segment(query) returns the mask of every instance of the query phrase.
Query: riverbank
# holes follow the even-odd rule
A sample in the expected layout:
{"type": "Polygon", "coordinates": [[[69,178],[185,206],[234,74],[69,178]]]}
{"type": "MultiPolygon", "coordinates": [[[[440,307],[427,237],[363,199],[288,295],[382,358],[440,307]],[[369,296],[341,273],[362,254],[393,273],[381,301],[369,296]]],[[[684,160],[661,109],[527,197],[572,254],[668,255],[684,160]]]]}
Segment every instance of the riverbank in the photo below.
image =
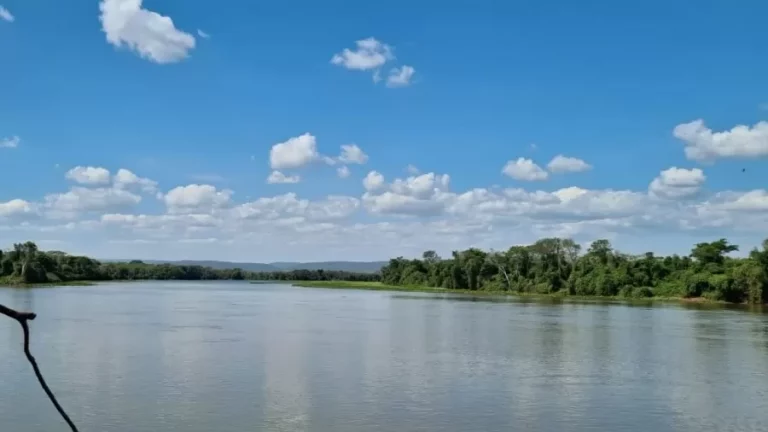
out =
{"type": "Polygon", "coordinates": [[[716,305],[729,305],[727,302],[711,300],[701,297],[692,298],[670,297],[652,297],[638,298],[619,296],[585,296],[571,295],[561,292],[548,294],[536,293],[523,293],[512,291],[480,290],[460,290],[419,286],[401,286],[389,285],[377,282],[331,281],[279,281],[296,287],[313,288],[344,289],[355,289],[381,291],[428,293],[439,294],[452,294],[478,296],[516,297],[536,299],[569,300],[603,302],[607,301],[641,303],[666,302],[690,303],[716,305]]]}
{"type": "Polygon", "coordinates": [[[21,288],[55,287],[62,286],[92,286],[97,284],[99,282],[89,281],[62,281],[56,282],[34,283],[27,283],[16,280],[5,278],[0,278],[0,287],[21,288]]]}

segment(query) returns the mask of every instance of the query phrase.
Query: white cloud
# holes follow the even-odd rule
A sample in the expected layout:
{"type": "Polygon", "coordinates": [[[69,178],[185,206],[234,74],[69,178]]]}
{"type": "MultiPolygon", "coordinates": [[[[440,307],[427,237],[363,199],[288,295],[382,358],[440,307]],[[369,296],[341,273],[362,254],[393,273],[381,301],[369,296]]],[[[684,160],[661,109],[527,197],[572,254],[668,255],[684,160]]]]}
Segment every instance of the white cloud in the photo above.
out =
{"type": "Polygon", "coordinates": [[[393,68],[390,72],[387,78],[387,86],[395,88],[398,87],[404,87],[410,85],[414,74],[415,74],[415,70],[413,67],[404,65],[404,66],[397,68],[393,68]]]}
{"type": "Polygon", "coordinates": [[[271,172],[267,179],[267,183],[272,184],[294,184],[300,182],[300,176],[297,175],[287,176],[280,171],[276,170],[271,172]]]}
{"type": "Polygon", "coordinates": [[[363,184],[364,188],[368,191],[375,191],[381,188],[384,184],[384,176],[376,171],[370,171],[363,180],[363,184]]]}
{"type": "MultiPolygon", "coordinates": [[[[768,230],[768,190],[718,192],[698,200],[662,200],[645,191],[616,190],[569,187],[553,191],[488,188],[451,192],[449,176],[432,173],[384,182],[382,177],[379,186],[359,197],[333,196],[317,200],[302,199],[293,193],[263,197],[240,204],[232,203],[230,191],[220,191],[208,185],[193,185],[171,191],[164,198],[171,202],[166,214],[135,214],[131,211],[141,198],[116,188],[74,188],[68,193],[49,197],[39,206],[32,202],[0,203],[0,214],[36,215],[38,206],[45,217],[71,217],[66,225],[43,218],[0,218],[0,232],[11,241],[27,239],[60,241],[59,249],[74,250],[96,256],[116,256],[170,259],[209,259],[213,256],[233,261],[303,260],[324,260],[330,252],[339,259],[381,259],[397,255],[414,256],[429,248],[445,253],[470,246],[503,249],[512,244],[526,244],[545,236],[571,236],[580,243],[599,238],[619,239],[618,248],[632,252],[643,252],[650,241],[668,248],[671,236],[689,235],[677,253],[685,253],[691,243],[727,236],[747,249],[752,246],[742,238],[754,239],[757,244],[768,230]],[[368,213],[360,218],[354,217],[362,211],[368,213]],[[211,245],[197,249],[194,244],[211,245]],[[254,243],[265,246],[254,250],[254,243]]],[[[664,177],[667,185],[695,185],[688,175],[670,173],[664,177]]]]}
{"type": "Polygon", "coordinates": [[[2,6],[0,6],[0,19],[1,19],[7,22],[13,22],[15,21],[15,17],[13,16],[9,10],[2,6]]]}
{"type": "Polygon", "coordinates": [[[411,175],[416,175],[420,174],[420,169],[415,166],[411,164],[410,164],[406,167],[406,171],[411,175]]]}
{"type": "Polygon", "coordinates": [[[218,190],[215,186],[209,185],[191,184],[191,185],[176,187],[164,195],[163,199],[170,213],[192,213],[199,212],[203,213],[208,212],[225,207],[230,204],[231,197],[233,193],[231,190],[218,190]]]}
{"type": "Polygon", "coordinates": [[[138,187],[143,191],[149,193],[153,193],[157,191],[157,182],[147,178],[142,178],[130,171],[126,169],[119,169],[114,177],[113,181],[115,188],[122,189],[134,187],[138,187]]]}
{"type": "Polygon", "coordinates": [[[689,123],[681,124],[675,127],[673,133],[675,137],[683,141],[685,145],[685,154],[689,159],[704,162],[711,162],[718,158],[755,158],[768,156],[768,122],[760,122],[751,127],[744,125],[737,125],[729,131],[719,132],[714,132],[705,125],[703,120],[699,119],[689,123]]]}
{"type": "Polygon", "coordinates": [[[107,169],[100,167],[93,167],[89,166],[85,167],[81,166],[70,169],[64,176],[68,179],[74,181],[80,184],[91,185],[102,185],[110,183],[110,173],[107,169]]]}
{"type": "Polygon", "coordinates": [[[45,196],[44,206],[49,216],[55,218],[72,218],[83,212],[89,212],[112,211],[129,208],[138,204],[141,202],[141,197],[128,191],[111,188],[95,188],[73,187],[69,192],[58,194],[52,194],[45,196]]]}
{"type": "Polygon", "coordinates": [[[768,191],[764,190],[754,190],[746,192],[735,192],[729,191],[717,193],[706,202],[701,205],[704,208],[711,210],[739,211],[754,212],[764,212],[768,211],[768,191]]]}
{"type": "Polygon", "coordinates": [[[391,47],[371,37],[371,38],[356,41],[356,50],[345,49],[340,53],[334,55],[331,60],[331,64],[342,66],[348,69],[361,71],[377,69],[384,65],[388,61],[394,59],[391,47]]]}
{"type": "Polygon", "coordinates": [[[325,221],[343,219],[351,215],[359,208],[360,202],[357,198],[342,196],[329,196],[325,199],[313,202],[305,199],[299,199],[295,193],[262,198],[234,207],[231,213],[236,220],[261,221],[272,221],[283,220],[283,224],[289,224],[302,223],[306,221],[325,221]]]}
{"type": "Polygon", "coordinates": [[[13,149],[18,147],[21,141],[19,137],[18,136],[14,136],[12,137],[0,139],[0,149],[5,148],[13,149]]]}
{"type": "Polygon", "coordinates": [[[271,148],[270,155],[270,162],[271,168],[276,170],[300,168],[321,158],[317,150],[316,138],[308,132],[300,136],[291,138],[284,142],[276,144],[271,148]]]}
{"type": "Polygon", "coordinates": [[[449,186],[450,178],[447,174],[437,175],[434,173],[427,173],[417,176],[412,176],[405,179],[397,179],[392,183],[390,187],[393,192],[404,195],[414,196],[420,198],[424,198],[432,195],[436,191],[446,191],[449,186]]]}
{"type": "MultiPolygon", "coordinates": [[[[569,236],[581,243],[598,238],[616,239],[619,250],[642,253],[651,243],[653,251],[686,253],[692,243],[726,236],[746,250],[758,244],[768,231],[768,189],[730,190],[711,193],[704,188],[707,179],[699,168],[669,168],[637,190],[588,189],[574,186],[554,189],[483,187],[453,191],[450,176],[431,172],[419,175],[412,166],[411,175],[386,181],[381,173],[370,170],[363,181],[365,191],[355,196],[330,195],[324,198],[306,199],[292,193],[235,200],[233,192],[205,184],[181,186],[157,195],[163,206],[142,202],[146,192],[157,191],[156,183],[123,168],[112,175],[104,168],[83,166],[72,169],[68,176],[91,187],[77,185],[67,192],[50,194],[39,199],[26,196],[0,203],[0,235],[8,242],[28,240],[44,241],[40,245],[57,243],[56,248],[95,256],[173,259],[223,259],[236,261],[323,260],[331,253],[336,259],[385,259],[391,256],[414,256],[426,249],[437,249],[441,254],[471,246],[502,249],[514,244],[527,244],[542,237],[569,236]]],[[[530,178],[532,161],[523,158],[511,161],[516,169],[522,166],[523,177],[530,178]]],[[[350,170],[334,156],[337,173],[350,170]]],[[[321,154],[313,159],[323,161],[321,154]]]]}
{"type": "Polygon", "coordinates": [[[563,155],[557,155],[551,160],[547,166],[548,170],[553,173],[576,173],[590,170],[593,167],[581,159],[571,157],[567,157],[563,155]]]}
{"type": "Polygon", "coordinates": [[[165,214],[159,215],[107,213],[100,216],[100,221],[105,224],[128,226],[142,230],[149,230],[178,231],[180,227],[187,232],[190,228],[194,231],[202,228],[209,227],[207,228],[222,226],[223,220],[208,214],[165,214]]]}
{"type": "Polygon", "coordinates": [[[337,169],[337,173],[338,177],[343,178],[348,178],[350,175],[350,171],[348,167],[346,166],[342,166],[338,168],[337,169]]]}
{"type": "Polygon", "coordinates": [[[16,216],[24,214],[28,214],[32,212],[32,205],[28,202],[24,200],[18,199],[14,199],[7,202],[0,202],[0,217],[9,217],[16,216]]]}
{"type": "Polygon", "coordinates": [[[507,222],[512,221],[542,222],[604,219],[609,218],[621,218],[639,214],[651,208],[652,204],[647,196],[638,192],[606,190],[589,190],[576,187],[568,187],[551,192],[539,191],[529,191],[514,188],[495,191],[479,188],[449,198],[448,212],[489,221],[507,222]]]}
{"type": "Polygon", "coordinates": [[[542,181],[548,179],[548,173],[530,159],[520,157],[516,160],[509,160],[502,171],[504,174],[517,180],[528,181],[542,181]]]}
{"type": "Polygon", "coordinates": [[[130,49],[135,51],[142,57],[160,64],[174,63],[183,60],[195,46],[196,42],[194,36],[177,29],[171,18],[142,8],[143,0],[102,0],[100,5],[102,29],[105,33],[108,42],[119,48],[125,45],[130,49]]]}
{"type": "MultiPolygon", "coordinates": [[[[363,71],[371,71],[373,82],[378,84],[382,79],[382,68],[388,63],[395,60],[392,47],[371,37],[371,38],[356,41],[356,49],[345,49],[341,52],[334,55],[331,60],[332,64],[343,67],[350,70],[363,71]]],[[[391,88],[404,87],[410,85],[416,70],[412,66],[404,65],[391,68],[386,78],[386,85],[391,88]]]]}
{"type": "Polygon", "coordinates": [[[368,160],[368,156],[358,146],[354,144],[348,145],[341,145],[341,154],[338,158],[340,162],[350,164],[365,164],[368,160]]]}
{"type": "Polygon", "coordinates": [[[409,177],[405,179],[395,179],[393,183],[384,187],[383,178],[373,176],[375,188],[366,186],[367,191],[363,196],[363,203],[370,212],[384,214],[415,215],[435,214],[441,212],[452,196],[448,192],[450,180],[449,175],[438,175],[434,173],[421,174],[423,175],[409,177]]]}
{"type": "Polygon", "coordinates": [[[198,29],[197,32],[198,36],[199,36],[204,39],[210,39],[211,35],[207,33],[200,29],[198,29]]]}
{"type": "Polygon", "coordinates": [[[307,207],[306,216],[309,220],[316,221],[324,221],[344,219],[350,216],[360,208],[360,202],[357,198],[345,196],[334,196],[332,195],[321,201],[313,202],[309,203],[307,207]]]}
{"type": "Polygon", "coordinates": [[[702,170],[697,168],[688,169],[672,167],[661,172],[659,176],[653,180],[649,186],[649,192],[653,195],[660,198],[673,199],[687,198],[696,195],[700,190],[706,179],[702,170]]]}

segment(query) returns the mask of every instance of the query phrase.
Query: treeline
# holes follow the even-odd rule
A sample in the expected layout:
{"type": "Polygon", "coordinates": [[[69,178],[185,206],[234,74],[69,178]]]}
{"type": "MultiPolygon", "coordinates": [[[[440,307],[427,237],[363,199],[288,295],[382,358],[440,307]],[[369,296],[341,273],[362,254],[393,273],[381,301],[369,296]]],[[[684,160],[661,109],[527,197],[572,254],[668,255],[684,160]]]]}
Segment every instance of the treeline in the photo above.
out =
{"type": "Polygon", "coordinates": [[[514,246],[505,251],[485,251],[474,248],[459,252],[455,251],[449,259],[443,259],[433,251],[424,252],[422,259],[393,258],[381,271],[382,282],[390,285],[439,287],[450,289],[507,291],[520,293],[563,294],[585,296],[660,297],[703,298],[738,303],[763,303],[768,301],[768,239],[762,243],[762,250],[754,249],[747,258],[730,258],[727,254],[738,250],[738,246],[730,244],[726,239],[696,244],[688,256],[657,256],[650,252],[637,256],[625,254],[614,250],[608,240],[596,240],[583,254],[579,245],[570,239],[546,238],[528,246],[514,246]]]}
{"type": "Polygon", "coordinates": [[[151,264],[140,261],[103,263],[88,257],[71,255],[57,251],[40,251],[34,242],[13,244],[12,250],[0,251],[0,282],[26,284],[77,281],[161,280],[235,280],[324,281],[333,280],[356,281],[379,281],[379,274],[367,274],[338,271],[310,270],[294,270],[282,272],[251,272],[236,268],[232,269],[217,269],[196,265],[151,264]]]}
{"type": "Polygon", "coordinates": [[[296,269],[294,270],[268,272],[251,272],[250,280],[271,281],[343,281],[366,282],[373,282],[380,281],[380,275],[377,273],[359,273],[335,270],[326,270],[320,269],[314,270],[296,269]]]}

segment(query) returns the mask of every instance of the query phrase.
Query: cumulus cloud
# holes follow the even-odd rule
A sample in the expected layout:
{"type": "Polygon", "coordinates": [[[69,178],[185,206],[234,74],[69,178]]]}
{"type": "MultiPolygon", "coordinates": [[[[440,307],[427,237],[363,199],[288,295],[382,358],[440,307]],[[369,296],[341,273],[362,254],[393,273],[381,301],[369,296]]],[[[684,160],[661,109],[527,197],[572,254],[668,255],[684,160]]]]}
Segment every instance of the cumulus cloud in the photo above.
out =
{"type": "Polygon", "coordinates": [[[684,142],[686,155],[689,159],[704,162],[711,162],[719,158],[755,158],[768,156],[768,122],[762,121],[751,127],[744,125],[738,125],[728,131],[720,132],[714,132],[706,126],[703,120],[699,119],[689,123],[681,124],[675,127],[673,132],[674,136],[684,142]]]}
{"type": "Polygon", "coordinates": [[[9,10],[2,6],[0,6],[0,19],[1,19],[7,22],[13,22],[15,21],[15,17],[13,16],[9,10]]]}
{"type": "Polygon", "coordinates": [[[270,155],[270,167],[275,170],[300,168],[320,159],[321,157],[317,150],[316,138],[308,132],[300,136],[291,138],[284,142],[276,144],[271,148],[270,155]]]}
{"type": "Polygon", "coordinates": [[[576,173],[590,170],[593,167],[581,159],[561,155],[557,155],[551,160],[547,166],[548,170],[553,173],[576,173]]]}
{"type": "Polygon", "coordinates": [[[341,145],[341,153],[338,159],[340,162],[348,164],[365,164],[368,160],[368,156],[358,146],[354,144],[348,145],[341,145]]]}
{"type": "Polygon", "coordinates": [[[0,202],[0,217],[11,217],[26,214],[32,213],[32,205],[28,202],[24,200],[18,199],[14,199],[7,202],[0,202]]]}
{"type": "Polygon", "coordinates": [[[100,167],[93,167],[89,166],[85,167],[81,166],[70,169],[65,175],[66,178],[80,184],[89,185],[102,185],[110,183],[110,173],[107,169],[100,167]]]}
{"type": "Polygon", "coordinates": [[[448,213],[483,219],[488,222],[495,221],[504,223],[526,221],[569,222],[575,220],[591,220],[611,218],[622,218],[641,213],[652,205],[647,196],[641,193],[629,191],[599,190],[591,190],[575,187],[568,187],[551,192],[541,191],[527,191],[523,189],[513,188],[496,191],[480,188],[449,197],[448,213]]]}
{"type": "Polygon", "coordinates": [[[709,210],[742,211],[747,212],[763,212],[768,211],[768,191],[762,189],[760,190],[754,190],[746,192],[739,192],[729,191],[717,193],[707,201],[703,203],[700,207],[709,210]]]}
{"type": "Polygon", "coordinates": [[[180,186],[173,189],[162,197],[170,213],[193,213],[197,212],[204,213],[228,206],[230,203],[233,192],[230,190],[218,190],[215,186],[209,185],[192,184],[185,186],[180,186]]]}
{"type": "Polygon", "coordinates": [[[364,188],[368,191],[374,191],[380,189],[384,184],[384,176],[376,171],[370,171],[363,180],[363,184],[364,188]]]}
{"type": "MultiPolygon", "coordinates": [[[[239,204],[233,203],[228,193],[203,185],[180,188],[184,193],[170,192],[166,195],[173,206],[164,214],[135,214],[129,209],[141,198],[137,196],[122,203],[108,195],[128,192],[108,188],[80,199],[50,199],[42,205],[43,214],[53,217],[51,206],[57,203],[61,217],[82,214],[89,209],[104,208],[105,196],[114,202],[110,210],[89,210],[90,217],[75,219],[66,224],[41,225],[46,219],[29,219],[33,224],[13,224],[14,218],[0,218],[0,229],[23,233],[24,238],[36,239],[34,232],[50,238],[55,234],[74,243],[87,236],[102,238],[101,245],[120,245],[119,251],[127,256],[177,258],[198,252],[200,259],[210,258],[211,248],[196,249],[190,245],[199,243],[223,245],[214,252],[220,257],[263,260],[285,257],[291,259],[323,260],[329,252],[338,257],[363,259],[402,255],[415,255],[426,248],[448,251],[469,246],[504,248],[512,244],[530,243],[544,236],[570,236],[581,242],[599,238],[624,238],[636,235],[641,248],[652,238],[685,232],[704,240],[740,232],[760,238],[768,229],[768,190],[726,191],[705,197],[702,201],[660,199],[645,191],[599,189],[595,190],[571,187],[548,191],[513,188],[480,188],[456,192],[449,190],[450,177],[429,173],[383,183],[372,192],[366,191],[361,197],[335,196],[311,200],[292,194],[262,197],[239,204]],[[353,217],[361,211],[368,213],[364,219],[353,217]],[[253,244],[264,245],[268,250],[253,248],[253,244]],[[174,249],[183,239],[186,247],[174,249]],[[139,247],[153,244],[151,250],[139,247]]],[[[0,203],[0,214],[35,214],[35,203],[0,203]]],[[[666,175],[667,184],[692,184],[681,175],[666,175]]],[[[79,197],[96,189],[79,188],[68,194],[79,197]]]]}
{"type": "Polygon", "coordinates": [[[119,189],[124,189],[136,187],[147,193],[155,193],[157,190],[157,182],[147,178],[143,178],[138,176],[129,170],[125,169],[119,169],[115,175],[113,180],[114,186],[119,189]]]}
{"type": "Polygon", "coordinates": [[[176,28],[171,18],[146,9],[142,7],[143,0],[102,0],[100,5],[102,29],[106,35],[107,41],[118,48],[125,46],[138,53],[141,57],[160,64],[174,63],[185,59],[196,44],[195,37],[176,28]]]}
{"type": "Polygon", "coordinates": [[[344,67],[351,70],[358,70],[363,71],[377,69],[384,65],[387,61],[395,59],[390,46],[379,41],[372,37],[356,41],[356,49],[352,50],[348,48],[339,53],[334,55],[331,60],[332,64],[344,67]]]}
{"type": "Polygon", "coordinates": [[[410,86],[413,76],[415,73],[415,69],[410,66],[404,65],[404,66],[391,69],[386,82],[387,86],[393,88],[410,86]]]}
{"type": "Polygon", "coordinates": [[[344,219],[354,213],[358,208],[360,204],[357,198],[342,196],[330,196],[322,200],[312,202],[305,199],[300,199],[294,192],[272,197],[264,197],[232,208],[231,213],[237,220],[260,221],[274,221],[283,219],[284,223],[295,224],[310,221],[324,221],[344,219]]]}
{"type": "Polygon", "coordinates": [[[506,175],[517,180],[526,181],[543,181],[548,179],[548,173],[530,159],[520,157],[516,160],[509,160],[501,172],[506,175]]]}
{"type": "Polygon", "coordinates": [[[687,198],[698,194],[706,179],[702,170],[697,168],[689,169],[673,167],[661,172],[659,176],[653,180],[649,186],[649,192],[653,195],[660,198],[672,199],[687,198]]]}
{"type": "Polygon", "coordinates": [[[348,167],[346,166],[342,166],[338,168],[337,169],[337,173],[338,177],[343,178],[348,178],[350,175],[350,171],[348,167]]]}
{"type": "MultiPolygon", "coordinates": [[[[395,60],[392,47],[372,37],[357,41],[355,49],[346,48],[341,52],[334,55],[331,59],[332,64],[351,70],[372,72],[372,78],[374,83],[379,83],[382,79],[382,68],[388,63],[395,60]]],[[[386,77],[386,86],[392,88],[404,87],[410,85],[415,72],[415,68],[407,65],[391,68],[386,77]]]]}
{"type": "Polygon", "coordinates": [[[14,136],[12,137],[0,139],[0,149],[4,148],[11,149],[17,148],[19,145],[21,140],[18,136],[14,136]]]}
{"type": "Polygon", "coordinates": [[[431,172],[388,180],[378,171],[369,171],[362,183],[366,190],[356,196],[333,195],[308,200],[293,193],[235,201],[233,192],[205,184],[184,185],[157,196],[165,206],[155,210],[152,202],[143,206],[142,195],[158,186],[124,168],[105,178],[98,167],[75,168],[70,176],[83,182],[66,192],[50,194],[37,201],[26,197],[0,203],[0,233],[10,239],[51,240],[62,241],[62,250],[78,250],[98,256],[127,256],[164,259],[196,257],[241,260],[323,260],[331,253],[340,259],[381,259],[390,256],[413,256],[428,248],[446,252],[471,246],[505,248],[512,244],[525,244],[546,236],[569,236],[582,243],[596,238],[637,239],[637,248],[678,235],[690,236],[683,246],[687,249],[692,242],[727,236],[747,249],[752,246],[738,237],[760,240],[768,230],[768,190],[762,189],[709,193],[702,188],[706,180],[702,170],[673,167],[660,172],[645,190],[588,189],[575,186],[549,190],[492,187],[453,191],[450,176],[431,172]],[[97,249],[87,249],[91,238],[99,238],[97,249]]]}
{"type": "Polygon", "coordinates": [[[51,194],[46,196],[44,202],[44,207],[49,217],[56,218],[73,218],[84,212],[97,212],[112,211],[131,208],[141,202],[141,197],[128,191],[112,188],[95,188],[73,187],[69,192],[58,194],[51,194]]]}
{"type": "Polygon", "coordinates": [[[198,36],[199,36],[204,39],[209,39],[211,36],[207,33],[200,29],[198,29],[197,32],[198,36]]]}
{"type": "Polygon", "coordinates": [[[411,164],[410,164],[406,167],[406,171],[411,175],[416,175],[420,174],[420,172],[419,168],[411,164]]]}
{"type": "Polygon", "coordinates": [[[423,175],[409,177],[405,179],[396,179],[389,185],[384,185],[383,177],[372,176],[374,188],[366,185],[367,192],[363,196],[363,203],[368,210],[374,213],[408,215],[423,215],[440,213],[453,195],[448,194],[450,179],[448,175],[438,175],[434,173],[421,174],[423,175]]]}
{"type": "Polygon", "coordinates": [[[179,227],[186,231],[191,230],[195,231],[201,228],[209,228],[221,226],[222,220],[214,216],[207,214],[163,214],[159,215],[108,213],[100,216],[100,221],[105,224],[128,226],[139,229],[147,230],[151,229],[177,231],[179,227]]]}
{"type": "Polygon", "coordinates": [[[271,172],[267,179],[267,184],[294,184],[300,182],[300,176],[296,175],[288,176],[280,171],[276,170],[271,172]]]}

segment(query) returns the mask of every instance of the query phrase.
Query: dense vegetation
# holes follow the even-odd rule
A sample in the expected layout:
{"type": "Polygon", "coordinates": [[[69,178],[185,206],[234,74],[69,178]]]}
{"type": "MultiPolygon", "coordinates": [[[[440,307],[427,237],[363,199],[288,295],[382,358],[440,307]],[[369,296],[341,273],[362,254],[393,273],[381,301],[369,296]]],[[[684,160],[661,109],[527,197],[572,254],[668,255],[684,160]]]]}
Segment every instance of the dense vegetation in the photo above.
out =
{"type": "Polygon", "coordinates": [[[727,255],[739,249],[724,239],[695,245],[689,256],[656,256],[650,252],[636,257],[615,251],[607,240],[594,241],[584,254],[579,245],[569,239],[547,238],[528,246],[513,246],[505,252],[470,249],[453,253],[451,258],[443,259],[433,251],[426,251],[421,259],[394,258],[377,274],[321,270],[299,270],[264,272],[252,272],[239,269],[217,269],[196,265],[150,264],[139,261],[106,264],[87,257],[69,255],[58,251],[43,252],[33,243],[14,244],[13,249],[0,253],[0,283],[55,283],[72,281],[147,280],[235,280],[380,282],[386,285],[404,287],[414,286],[462,290],[502,291],[515,293],[560,294],[584,296],[659,297],[702,298],[731,302],[764,303],[768,301],[768,240],[764,241],[761,249],[755,249],[745,258],[732,258],[727,255]]]}
{"type": "Polygon", "coordinates": [[[651,252],[638,256],[632,256],[615,251],[607,240],[594,241],[583,255],[579,245],[569,239],[547,238],[528,246],[513,246],[505,252],[487,252],[475,248],[453,253],[451,259],[442,259],[433,251],[424,252],[422,259],[393,258],[381,271],[381,281],[385,284],[401,286],[429,286],[449,289],[505,291],[521,293],[562,294],[584,296],[659,297],[704,298],[717,301],[760,303],[768,302],[768,240],[764,241],[761,250],[753,250],[748,258],[730,258],[727,254],[738,250],[738,246],[732,245],[725,239],[695,245],[689,256],[656,256],[651,252]]]}
{"type": "Polygon", "coordinates": [[[217,269],[196,265],[149,264],[140,261],[103,263],[87,257],[69,255],[63,252],[53,251],[46,252],[40,251],[35,243],[28,242],[13,245],[13,249],[5,252],[0,251],[0,282],[14,284],[54,283],[74,281],[145,280],[256,280],[315,281],[341,280],[348,281],[378,281],[379,274],[355,273],[340,271],[308,270],[296,270],[277,272],[251,272],[236,268],[232,269],[217,269]]]}

